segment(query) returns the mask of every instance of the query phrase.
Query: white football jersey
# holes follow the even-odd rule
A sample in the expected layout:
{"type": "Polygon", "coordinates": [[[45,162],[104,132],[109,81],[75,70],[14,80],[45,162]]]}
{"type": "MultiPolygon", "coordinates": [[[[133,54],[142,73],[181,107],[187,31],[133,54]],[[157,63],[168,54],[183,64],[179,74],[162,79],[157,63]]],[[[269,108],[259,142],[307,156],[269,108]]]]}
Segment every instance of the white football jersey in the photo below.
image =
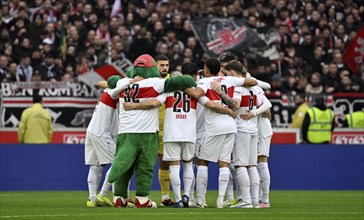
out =
{"type": "Polygon", "coordinates": [[[161,95],[162,99],[158,98],[161,102],[165,100],[165,104],[166,108],[165,112],[164,129],[163,142],[189,142],[196,143],[196,114],[197,100],[189,97],[187,94],[182,91],[177,91],[175,92],[167,93],[161,95]]]}
{"type": "Polygon", "coordinates": [[[164,87],[165,79],[157,78],[148,78],[132,84],[127,88],[121,92],[120,97],[119,129],[119,133],[154,133],[159,131],[159,107],[156,107],[149,110],[133,110],[125,111],[123,108],[123,102],[132,102],[136,103],[150,100],[155,99],[164,91],[164,87]]]}
{"type": "MultiPolygon", "coordinates": [[[[240,90],[241,94],[241,99],[240,108],[238,109],[238,113],[239,115],[247,112],[247,110],[254,111],[261,105],[264,103],[264,100],[267,100],[262,89],[261,88],[257,86],[252,86],[254,87],[240,87],[236,88],[236,90],[240,90]]],[[[237,123],[238,129],[239,131],[248,133],[257,134],[258,130],[258,117],[254,117],[249,120],[244,120],[239,117],[237,117],[237,123]]]]}
{"type": "Polygon", "coordinates": [[[116,129],[118,125],[118,117],[115,113],[117,106],[118,102],[119,102],[118,98],[114,99],[111,97],[110,92],[111,90],[107,88],[101,93],[100,98],[95,108],[90,122],[87,128],[87,132],[91,133],[95,135],[100,136],[105,133],[111,133],[111,135],[115,135],[113,134],[116,129]]]}
{"type": "MultiPolygon", "coordinates": [[[[265,118],[260,115],[258,115],[258,135],[262,135],[264,138],[267,137],[272,136],[273,134],[271,123],[269,119],[267,118],[265,118]]],[[[262,98],[262,103],[267,102],[265,101],[269,101],[268,100],[264,94],[264,90],[259,87],[257,87],[256,90],[261,98],[262,98]],[[263,95],[260,95],[261,94],[263,95]]]]}
{"type": "MultiPolygon", "coordinates": [[[[232,98],[234,97],[234,88],[238,86],[242,86],[244,82],[245,78],[227,77],[211,77],[207,78],[201,79],[198,83],[197,87],[200,87],[204,92],[206,97],[201,97],[199,101],[201,104],[205,104],[209,100],[225,105],[218,94],[211,89],[210,84],[212,82],[217,82],[221,84],[222,90],[232,98]]],[[[205,124],[206,136],[212,136],[231,133],[236,133],[237,129],[235,121],[233,118],[226,114],[222,114],[218,113],[211,109],[205,107],[205,124]]]]}
{"type": "Polygon", "coordinates": [[[199,103],[197,103],[196,116],[196,132],[199,133],[203,133],[205,131],[204,120],[204,116],[205,110],[203,105],[199,103]]]}

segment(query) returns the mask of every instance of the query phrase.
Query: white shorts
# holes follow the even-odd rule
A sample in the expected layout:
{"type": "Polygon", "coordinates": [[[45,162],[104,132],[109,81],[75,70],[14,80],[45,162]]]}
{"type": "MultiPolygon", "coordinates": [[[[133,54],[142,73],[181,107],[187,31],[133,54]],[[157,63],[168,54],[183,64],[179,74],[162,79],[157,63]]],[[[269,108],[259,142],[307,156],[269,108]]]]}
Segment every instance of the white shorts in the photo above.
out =
{"type": "Polygon", "coordinates": [[[196,157],[199,153],[199,151],[203,142],[204,137],[205,133],[204,131],[200,132],[197,132],[196,135],[196,140],[195,151],[195,155],[196,157]]]}
{"type": "Polygon", "coordinates": [[[187,161],[191,160],[194,158],[195,144],[191,142],[166,142],[164,144],[163,161],[178,161],[182,159],[182,160],[187,161]]]}
{"type": "Polygon", "coordinates": [[[87,132],[85,142],[85,164],[88,165],[96,165],[111,164],[113,161],[115,156],[115,152],[116,146],[114,139],[109,135],[111,134],[104,134],[101,136],[97,136],[87,132]]]}
{"type": "Polygon", "coordinates": [[[265,137],[261,136],[259,136],[258,141],[258,156],[264,156],[269,157],[270,149],[271,140],[272,136],[265,137]]]}
{"type": "Polygon", "coordinates": [[[205,137],[203,142],[199,150],[199,154],[196,156],[200,159],[208,161],[215,162],[221,161],[229,163],[231,162],[231,153],[234,145],[234,141],[235,133],[228,133],[230,134],[217,135],[215,136],[205,137]]]}
{"type": "Polygon", "coordinates": [[[259,136],[248,133],[240,132],[238,131],[235,138],[235,142],[233,150],[233,165],[236,166],[250,166],[257,165],[257,149],[258,137],[259,136]]]}

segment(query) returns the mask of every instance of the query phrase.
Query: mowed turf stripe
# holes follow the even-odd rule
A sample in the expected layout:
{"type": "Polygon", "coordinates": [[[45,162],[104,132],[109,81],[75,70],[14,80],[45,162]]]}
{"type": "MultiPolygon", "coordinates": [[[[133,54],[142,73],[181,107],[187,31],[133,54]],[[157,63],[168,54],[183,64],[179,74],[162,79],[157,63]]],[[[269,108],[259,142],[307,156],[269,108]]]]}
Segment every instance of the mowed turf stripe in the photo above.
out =
{"type": "MultiPolygon", "coordinates": [[[[133,213],[122,213],[124,212],[116,213],[109,213],[97,214],[93,213],[87,214],[56,214],[52,215],[48,214],[44,215],[24,215],[4,216],[0,216],[0,218],[18,218],[41,217],[75,217],[80,216],[78,217],[87,216],[121,216],[119,215],[126,216],[131,216],[138,215],[142,216],[161,215],[176,215],[176,213],[174,212],[156,212],[152,211],[154,212],[142,213],[135,212],[133,213]]],[[[315,212],[280,212],[280,214],[299,215],[323,215],[321,214],[330,215],[359,215],[359,213],[357,212],[315,212]]],[[[183,215],[213,215],[217,212],[212,213],[202,212],[183,212],[183,215]]],[[[223,214],[226,215],[238,215],[251,214],[251,212],[227,212],[223,214]]],[[[271,215],[271,213],[267,212],[261,212],[263,213],[258,213],[256,214],[271,215]]],[[[244,209],[240,211],[246,210],[248,209],[244,209]]],[[[220,209],[223,210],[227,210],[225,209],[220,209]]]]}

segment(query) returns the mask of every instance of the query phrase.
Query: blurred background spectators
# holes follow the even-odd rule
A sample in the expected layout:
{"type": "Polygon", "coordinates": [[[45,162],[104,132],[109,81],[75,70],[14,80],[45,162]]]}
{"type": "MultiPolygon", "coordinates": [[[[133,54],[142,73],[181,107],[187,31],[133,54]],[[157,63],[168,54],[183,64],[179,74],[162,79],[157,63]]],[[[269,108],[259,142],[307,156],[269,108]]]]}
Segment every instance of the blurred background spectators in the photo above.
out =
{"type": "Polygon", "coordinates": [[[189,19],[194,19],[206,16],[218,16],[244,18],[252,29],[273,24],[279,36],[278,48],[281,62],[248,58],[245,53],[235,54],[248,68],[252,75],[272,83],[272,93],[287,93],[294,95],[304,92],[308,93],[363,92],[364,86],[364,64],[360,66],[358,74],[353,74],[343,61],[345,49],[358,32],[364,18],[364,7],[361,0],[334,1],[330,0],[288,0],[219,1],[193,0],[184,0],[180,1],[166,0],[159,1],[125,0],[121,1],[121,11],[112,12],[114,0],[58,0],[32,0],[28,1],[14,0],[2,0],[1,4],[0,49],[0,81],[30,81],[34,78],[46,81],[74,81],[80,75],[106,64],[127,58],[132,61],[138,56],[145,53],[152,55],[165,54],[170,58],[170,71],[180,70],[182,63],[192,61],[202,68],[204,62],[208,57],[192,31],[189,19]],[[36,73],[37,77],[31,77],[36,73]]]}

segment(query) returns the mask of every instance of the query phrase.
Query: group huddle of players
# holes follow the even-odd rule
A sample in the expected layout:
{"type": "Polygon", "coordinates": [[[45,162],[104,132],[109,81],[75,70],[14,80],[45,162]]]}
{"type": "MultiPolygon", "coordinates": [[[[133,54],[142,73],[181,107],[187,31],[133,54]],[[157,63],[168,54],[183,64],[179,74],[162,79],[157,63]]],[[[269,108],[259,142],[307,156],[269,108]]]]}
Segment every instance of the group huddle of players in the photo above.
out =
{"type": "MultiPolygon", "coordinates": [[[[270,176],[268,166],[269,149],[272,132],[270,121],[270,110],[271,104],[264,94],[263,89],[270,89],[269,84],[251,77],[244,66],[231,54],[227,52],[220,55],[218,59],[208,59],[205,64],[203,74],[200,76],[198,67],[192,62],[184,63],[181,68],[181,74],[192,76],[196,82],[196,87],[167,93],[163,91],[163,85],[158,88],[160,83],[143,87],[142,79],[135,80],[127,88],[128,95],[117,94],[111,89],[104,89],[87,130],[85,149],[85,163],[90,166],[88,178],[89,194],[88,207],[103,206],[115,206],[118,197],[114,194],[114,199],[113,203],[107,199],[107,193],[111,185],[108,181],[108,170],[100,193],[96,195],[103,168],[107,164],[112,163],[115,155],[115,142],[113,138],[117,133],[125,132],[121,125],[131,124],[120,116],[134,111],[138,120],[133,122],[133,130],[148,131],[148,125],[154,128],[156,123],[161,138],[158,151],[160,168],[158,174],[162,192],[161,206],[171,206],[176,208],[191,207],[207,207],[205,198],[207,189],[208,177],[208,162],[217,162],[219,167],[217,208],[270,208],[269,197],[270,176]],[[184,191],[181,197],[181,188],[180,167],[181,163],[183,170],[183,178],[184,191]],[[150,112],[160,112],[160,126],[158,126],[158,118],[151,117],[150,112]],[[175,203],[169,196],[169,188],[171,184],[174,195],[175,203]],[[233,190],[234,180],[236,184],[236,199],[233,190]],[[194,174],[195,164],[198,172],[194,174]]],[[[154,58],[162,78],[175,77],[168,74],[169,61],[167,56],[160,55],[154,58]]],[[[128,200],[132,207],[130,198],[122,198],[128,200]]]]}

